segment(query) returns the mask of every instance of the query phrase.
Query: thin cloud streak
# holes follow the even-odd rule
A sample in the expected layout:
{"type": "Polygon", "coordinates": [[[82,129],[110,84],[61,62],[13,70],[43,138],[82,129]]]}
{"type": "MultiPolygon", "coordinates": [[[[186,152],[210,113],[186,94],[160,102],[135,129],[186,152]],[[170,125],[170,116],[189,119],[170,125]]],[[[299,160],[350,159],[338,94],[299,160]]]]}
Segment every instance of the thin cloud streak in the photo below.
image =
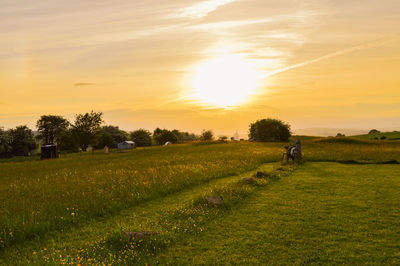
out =
{"type": "Polygon", "coordinates": [[[208,23],[197,25],[190,26],[191,29],[222,29],[236,27],[249,25],[256,24],[266,23],[274,21],[275,20],[269,19],[256,19],[254,20],[243,20],[231,21],[227,21],[212,23],[208,23]]]}
{"type": "Polygon", "coordinates": [[[294,69],[299,68],[331,58],[361,50],[372,48],[383,45],[392,41],[396,40],[400,35],[395,35],[397,36],[382,39],[378,40],[368,43],[359,45],[349,48],[345,49],[329,54],[320,57],[304,62],[276,70],[265,75],[264,78],[270,77],[280,73],[288,71],[294,69]]]}
{"type": "Polygon", "coordinates": [[[81,82],[83,83],[75,83],[74,86],[86,86],[95,85],[95,83],[87,83],[81,82]]]}

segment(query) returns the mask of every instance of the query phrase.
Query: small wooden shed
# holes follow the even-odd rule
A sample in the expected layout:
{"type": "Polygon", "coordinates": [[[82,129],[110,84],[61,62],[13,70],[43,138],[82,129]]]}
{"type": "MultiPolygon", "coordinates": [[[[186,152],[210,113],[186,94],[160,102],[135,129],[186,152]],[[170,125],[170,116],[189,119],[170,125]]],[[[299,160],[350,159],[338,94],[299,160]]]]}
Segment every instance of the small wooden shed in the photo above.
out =
{"type": "Polygon", "coordinates": [[[135,142],[131,141],[123,141],[125,142],[121,142],[117,144],[118,149],[120,150],[124,150],[135,149],[136,147],[136,146],[135,142]]]}
{"type": "Polygon", "coordinates": [[[55,144],[47,144],[45,145],[41,145],[41,159],[53,159],[58,158],[57,149],[57,145],[55,144]]]}

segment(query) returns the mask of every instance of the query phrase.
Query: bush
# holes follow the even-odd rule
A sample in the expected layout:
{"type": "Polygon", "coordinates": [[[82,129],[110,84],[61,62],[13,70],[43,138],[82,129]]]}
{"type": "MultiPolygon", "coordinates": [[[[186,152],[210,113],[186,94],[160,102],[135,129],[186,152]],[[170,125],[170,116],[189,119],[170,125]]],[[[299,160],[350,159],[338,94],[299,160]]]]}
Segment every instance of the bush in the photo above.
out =
{"type": "Polygon", "coordinates": [[[373,130],[370,130],[368,134],[375,134],[380,133],[380,131],[376,129],[371,129],[373,130]]]}
{"type": "Polygon", "coordinates": [[[228,137],[226,136],[221,136],[217,139],[220,141],[226,142],[228,139],[228,137]]]}
{"type": "Polygon", "coordinates": [[[291,135],[290,129],[290,125],[279,120],[275,119],[263,119],[255,122],[250,125],[249,136],[250,141],[264,141],[262,142],[271,141],[288,141],[291,135]]]}
{"type": "Polygon", "coordinates": [[[143,129],[139,129],[130,133],[130,139],[135,142],[136,146],[140,147],[147,146],[151,146],[152,144],[151,133],[147,130],[143,129]]]}

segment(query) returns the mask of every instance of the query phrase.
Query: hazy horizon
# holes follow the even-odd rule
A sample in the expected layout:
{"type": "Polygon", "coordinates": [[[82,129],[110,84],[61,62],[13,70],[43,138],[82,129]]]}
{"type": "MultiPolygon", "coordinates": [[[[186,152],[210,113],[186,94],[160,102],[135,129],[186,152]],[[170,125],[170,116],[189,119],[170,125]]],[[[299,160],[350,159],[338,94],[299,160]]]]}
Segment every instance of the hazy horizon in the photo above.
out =
{"type": "Polygon", "coordinates": [[[359,131],[373,129],[400,129],[400,2],[395,0],[338,1],[318,0],[297,1],[257,0],[214,0],[194,1],[190,0],[108,1],[22,1],[0,0],[0,69],[0,126],[8,128],[26,124],[33,129],[40,115],[51,114],[62,115],[72,121],[75,114],[88,112],[92,110],[103,112],[106,123],[126,130],[164,128],[174,128],[198,133],[203,129],[212,129],[217,134],[247,133],[249,123],[264,118],[278,118],[291,124],[294,131],[327,128],[359,131]]]}

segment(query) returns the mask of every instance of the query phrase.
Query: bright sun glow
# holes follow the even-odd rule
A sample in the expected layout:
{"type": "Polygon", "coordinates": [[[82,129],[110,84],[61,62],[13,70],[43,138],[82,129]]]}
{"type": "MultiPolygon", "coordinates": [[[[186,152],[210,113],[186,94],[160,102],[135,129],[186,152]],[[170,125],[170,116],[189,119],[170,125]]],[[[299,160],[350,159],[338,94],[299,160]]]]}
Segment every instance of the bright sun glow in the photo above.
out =
{"type": "Polygon", "coordinates": [[[195,69],[192,84],[194,91],[194,97],[204,102],[218,107],[222,107],[226,108],[232,106],[236,106],[245,102],[248,100],[249,96],[256,92],[261,75],[257,72],[252,64],[241,57],[237,55],[228,55],[207,61],[201,64],[195,69]]]}

